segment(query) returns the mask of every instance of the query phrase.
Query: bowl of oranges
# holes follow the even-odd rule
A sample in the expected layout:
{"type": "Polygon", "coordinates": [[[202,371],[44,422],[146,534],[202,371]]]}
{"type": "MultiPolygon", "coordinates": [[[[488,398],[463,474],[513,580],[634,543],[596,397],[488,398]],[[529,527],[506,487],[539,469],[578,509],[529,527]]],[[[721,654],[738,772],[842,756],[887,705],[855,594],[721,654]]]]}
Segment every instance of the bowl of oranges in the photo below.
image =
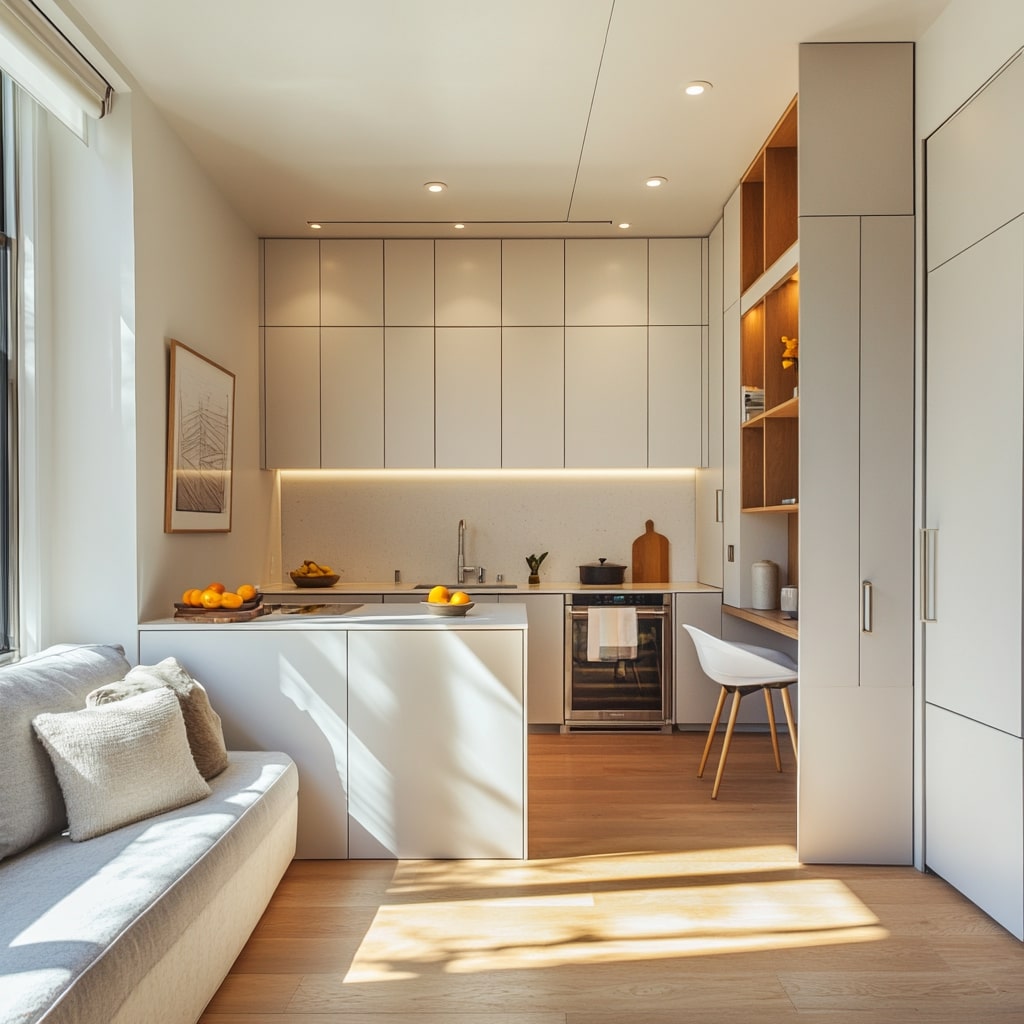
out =
{"type": "Polygon", "coordinates": [[[440,585],[431,588],[425,601],[421,602],[429,612],[439,615],[456,616],[464,615],[475,605],[467,593],[461,590],[449,591],[447,587],[440,585]]]}
{"type": "Polygon", "coordinates": [[[183,592],[181,601],[175,603],[175,610],[190,613],[233,611],[247,611],[257,608],[262,602],[262,596],[252,584],[243,584],[230,592],[222,582],[212,582],[203,588],[188,588],[183,592]]]}

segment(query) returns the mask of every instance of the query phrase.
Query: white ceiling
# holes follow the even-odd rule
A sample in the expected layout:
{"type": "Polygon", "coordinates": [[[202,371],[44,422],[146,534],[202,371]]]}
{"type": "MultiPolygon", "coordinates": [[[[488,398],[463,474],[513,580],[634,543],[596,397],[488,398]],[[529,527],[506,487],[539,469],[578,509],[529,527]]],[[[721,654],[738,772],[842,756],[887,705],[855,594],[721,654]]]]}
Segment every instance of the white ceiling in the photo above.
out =
{"type": "Polygon", "coordinates": [[[433,237],[691,236],[708,234],[740,176],[797,90],[798,44],[802,41],[916,40],[949,0],[477,0],[179,0],[151,3],[134,0],[73,0],[75,7],[166,117],[245,220],[262,236],[305,236],[311,219],[325,222],[320,236],[433,237]],[[711,81],[714,90],[694,100],[682,88],[693,78],[711,81]],[[422,187],[430,179],[448,183],[447,193],[430,196],[422,187]],[[643,186],[651,174],[668,179],[660,190],[643,186]]]}

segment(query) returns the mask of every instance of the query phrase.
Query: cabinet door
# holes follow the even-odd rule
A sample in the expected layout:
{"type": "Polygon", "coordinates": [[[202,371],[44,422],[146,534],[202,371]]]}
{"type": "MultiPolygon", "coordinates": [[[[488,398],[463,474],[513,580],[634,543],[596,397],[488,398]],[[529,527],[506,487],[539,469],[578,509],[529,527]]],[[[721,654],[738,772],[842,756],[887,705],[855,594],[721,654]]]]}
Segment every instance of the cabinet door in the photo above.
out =
{"type": "Polygon", "coordinates": [[[140,630],[140,660],[151,665],[166,657],[175,657],[207,689],[213,707],[221,717],[227,749],[285,751],[296,763],[299,775],[297,857],[301,859],[345,859],[348,855],[348,824],[346,632],[330,630],[305,631],[261,630],[249,625],[243,630],[199,628],[187,630],[177,626],[169,630],[140,630]]]}
{"type": "Polygon", "coordinates": [[[266,468],[320,468],[320,362],[319,329],[315,327],[298,327],[284,328],[266,327],[264,334],[264,419],[266,468]]]}
{"type": "Polygon", "coordinates": [[[506,239],[501,242],[502,266],[502,324],[507,327],[563,325],[564,321],[564,241],[560,239],[506,239]]]}
{"type": "Polygon", "coordinates": [[[385,438],[385,468],[432,468],[434,464],[434,330],[429,327],[396,327],[384,329],[385,354],[385,438]]]}
{"type": "Polygon", "coordinates": [[[501,465],[501,339],[499,327],[486,328],[438,328],[436,332],[435,437],[435,465],[440,468],[495,468],[501,465]]]}
{"type": "Polygon", "coordinates": [[[335,326],[381,326],[383,322],[383,242],[378,239],[323,239],[320,247],[321,324],[335,326]]]}
{"type": "Polygon", "coordinates": [[[652,327],[648,330],[648,466],[655,468],[698,467],[701,463],[703,404],[702,399],[702,327],[652,327]]]}
{"type": "Polygon", "coordinates": [[[382,468],[384,464],[384,376],[383,329],[378,327],[323,327],[321,333],[321,468],[382,468]]]}
{"type": "Polygon", "coordinates": [[[400,631],[353,631],[349,638],[349,711],[350,851],[354,858],[521,858],[525,856],[525,752],[523,632],[511,630],[448,630],[400,631]]]}
{"type": "Polygon", "coordinates": [[[264,245],[264,323],[268,326],[319,326],[320,320],[319,241],[303,239],[265,239],[264,245]]]}
{"type": "Polygon", "coordinates": [[[566,324],[582,326],[629,325],[646,325],[648,296],[647,243],[641,239],[578,239],[565,241],[565,294],[566,324]]]}
{"type": "Polygon", "coordinates": [[[499,240],[482,240],[450,241],[444,240],[435,242],[436,326],[498,326],[501,322],[501,253],[499,240]]]}
{"type": "Polygon", "coordinates": [[[647,463],[647,329],[643,327],[566,327],[565,431],[566,466],[587,468],[644,467],[647,463]]]}
{"type": "Polygon", "coordinates": [[[516,594],[500,594],[499,603],[522,603],[526,605],[529,630],[528,634],[527,693],[527,719],[529,724],[564,724],[564,630],[565,612],[564,597],[560,594],[516,594]]]}
{"type": "Polygon", "coordinates": [[[506,327],[502,330],[501,361],[502,466],[506,468],[561,468],[564,463],[564,329],[560,327],[506,327]]]}
{"type": "MultiPolygon", "coordinates": [[[[711,722],[721,687],[708,678],[701,669],[692,638],[683,627],[688,624],[714,636],[721,636],[722,625],[721,594],[680,594],[674,596],[675,649],[674,654],[675,671],[674,678],[674,720],[679,726],[706,729],[711,722]]],[[[750,712],[747,703],[760,706],[763,718],[763,700],[741,703],[741,712],[750,712]]]]}
{"type": "Polygon", "coordinates": [[[384,309],[386,326],[434,326],[434,243],[430,240],[411,239],[393,240],[384,241],[384,309]]]}
{"type": "Polygon", "coordinates": [[[698,238],[651,238],[648,244],[649,253],[648,284],[649,291],[648,322],[652,325],[700,325],[706,322],[703,308],[702,240],[698,238]]]}

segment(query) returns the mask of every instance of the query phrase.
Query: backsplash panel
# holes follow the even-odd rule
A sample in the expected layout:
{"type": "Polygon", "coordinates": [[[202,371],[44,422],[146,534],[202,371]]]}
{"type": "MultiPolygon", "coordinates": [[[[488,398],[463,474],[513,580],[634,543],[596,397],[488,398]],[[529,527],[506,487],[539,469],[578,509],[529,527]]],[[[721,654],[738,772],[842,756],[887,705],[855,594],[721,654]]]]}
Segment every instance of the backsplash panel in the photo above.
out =
{"type": "Polygon", "coordinates": [[[522,475],[505,473],[345,474],[286,472],[281,474],[282,561],[285,573],[308,558],[329,564],[341,574],[341,583],[392,582],[397,568],[404,583],[453,582],[456,570],[458,521],[466,519],[465,563],[486,568],[486,580],[492,583],[500,572],[507,583],[527,583],[526,554],[550,552],[540,571],[542,582],[578,580],[578,565],[603,557],[627,565],[626,582],[632,579],[632,542],[644,532],[647,518],[670,541],[670,575],[673,581],[696,580],[695,529],[695,476],[692,470],[657,472],[522,475]]]}

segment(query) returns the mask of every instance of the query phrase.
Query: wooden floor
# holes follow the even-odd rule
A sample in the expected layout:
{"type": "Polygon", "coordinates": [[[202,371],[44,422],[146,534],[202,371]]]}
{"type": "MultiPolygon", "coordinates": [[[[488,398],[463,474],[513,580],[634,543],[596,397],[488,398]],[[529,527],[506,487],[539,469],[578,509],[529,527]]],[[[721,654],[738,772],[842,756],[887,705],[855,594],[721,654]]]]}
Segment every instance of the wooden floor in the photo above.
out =
{"type": "Polygon", "coordinates": [[[791,751],[783,749],[784,774],[775,774],[765,736],[737,736],[718,802],[710,801],[712,777],[694,778],[703,738],[693,734],[545,734],[530,736],[530,860],[487,862],[294,862],[250,941],[202,1019],[203,1024],[677,1024],[688,1022],[842,1024],[976,1024],[1024,1022],[1024,947],[939,879],[907,868],[799,866],[795,858],[795,773],[791,751]]]}

